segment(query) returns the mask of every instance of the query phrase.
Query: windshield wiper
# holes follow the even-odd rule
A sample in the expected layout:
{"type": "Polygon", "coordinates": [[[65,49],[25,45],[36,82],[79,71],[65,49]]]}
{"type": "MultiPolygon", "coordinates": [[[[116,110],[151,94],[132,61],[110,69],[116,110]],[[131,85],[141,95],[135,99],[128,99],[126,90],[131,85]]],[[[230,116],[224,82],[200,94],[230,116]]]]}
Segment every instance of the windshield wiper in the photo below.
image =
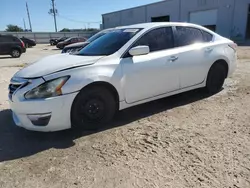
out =
{"type": "Polygon", "coordinates": [[[111,54],[83,54],[77,53],[75,54],[71,54],[74,55],[87,56],[107,56],[111,54]]]}

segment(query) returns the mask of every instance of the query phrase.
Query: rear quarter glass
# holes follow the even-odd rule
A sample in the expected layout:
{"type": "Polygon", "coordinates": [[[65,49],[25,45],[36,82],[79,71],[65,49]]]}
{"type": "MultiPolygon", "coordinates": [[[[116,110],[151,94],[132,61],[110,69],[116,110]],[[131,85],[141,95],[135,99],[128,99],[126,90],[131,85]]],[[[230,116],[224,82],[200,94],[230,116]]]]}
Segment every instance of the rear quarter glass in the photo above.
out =
{"type": "Polygon", "coordinates": [[[211,42],[213,39],[213,35],[203,30],[202,29],[203,38],[205,42],[211,42]]]}

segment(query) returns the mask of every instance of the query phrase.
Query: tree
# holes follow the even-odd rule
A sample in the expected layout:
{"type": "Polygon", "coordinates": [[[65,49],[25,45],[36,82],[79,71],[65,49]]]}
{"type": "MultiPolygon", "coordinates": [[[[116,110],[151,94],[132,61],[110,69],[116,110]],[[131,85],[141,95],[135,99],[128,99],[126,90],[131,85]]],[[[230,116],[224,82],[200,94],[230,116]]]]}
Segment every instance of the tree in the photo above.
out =
{"type": "Polygon", "coordinates": [[[7,28],[6,31],[9,32],[21,32],[24,30],[22,28],[16,25],[9,24],[8,26],[7,24],[7,28]]]}
{"type": "Polygon", "coordinates": [[[98,29],[96,28],[88,28],[84,30],[88,31],[98,31],[98,29]]]}
{"type": "Polygon", "coordinates": [[[70,32],[70,29],[66,28],[62,28],[64,29],[60,30],[60,32],[70,32]]]}

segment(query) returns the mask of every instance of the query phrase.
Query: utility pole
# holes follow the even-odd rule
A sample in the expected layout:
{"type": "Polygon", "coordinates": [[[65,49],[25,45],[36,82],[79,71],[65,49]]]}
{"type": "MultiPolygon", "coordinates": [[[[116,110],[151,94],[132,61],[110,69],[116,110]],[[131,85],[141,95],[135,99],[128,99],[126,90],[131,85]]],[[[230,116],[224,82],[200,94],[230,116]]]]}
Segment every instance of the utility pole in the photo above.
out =
{"type": "Polygon", "coordinates": [[[26,1],[26,5],[27,13],[29,21],[30,30],[32,33],[32,28],[30,16],[28,7],[28,3],[26,1]]]}
{"type": "Polygon", "coordinates": [[[56,33],[57,32],[57,28],[56,15],[57,9],[56,11],[54,1],[56,0],[52,0],[52,11],[54,19],[55,29],[56,33]]]}
{"type": "Polygon", "coordinates": [[[26,26],[25,19],[23,18],[24,29],[26,32],[26,26]]]}

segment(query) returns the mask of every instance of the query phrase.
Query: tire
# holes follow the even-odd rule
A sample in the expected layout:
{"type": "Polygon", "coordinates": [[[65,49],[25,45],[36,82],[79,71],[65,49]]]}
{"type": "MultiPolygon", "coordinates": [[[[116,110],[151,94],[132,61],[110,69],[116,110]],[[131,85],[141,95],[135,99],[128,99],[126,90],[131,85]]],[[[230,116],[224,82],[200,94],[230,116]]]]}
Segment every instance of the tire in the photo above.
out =
{"type": "Polygon", "coordinates": [[[27,42],[25,45],[26,48],[29,48],[29,44],[27,42]]]}
{"type": "Polygon", "coordinates": [[[71,122],[74,128],[75,127],[81,127],[86,130],[96,130],[105,127],[106,123],[107,123],[112,120],[113,117],[116,111],[116,102],[114,97],[111,92],[107,89],[103,87],[98,86],[100,87],[95,86],[97,87],[93,87],[86,89],[82,90],[76,97],[73,103],[71,111],[71,122]]]}
{"type": "Polygon", "coordinates": [[[18,58],[22,55],[21,54],[20,50],[16,49],[13,49],[11,52],[11,56],[14,58],[18,58]]]}
{"type": "Polygon", "coordinates": [[[206,89],[209,94],[214,94],[220,91],[222,88],[224,84],[226,77],[226,71],[225,67],[221,64],[217,63],[211,67],[209,72],[208,75],[206,85],[206,89]]]}

